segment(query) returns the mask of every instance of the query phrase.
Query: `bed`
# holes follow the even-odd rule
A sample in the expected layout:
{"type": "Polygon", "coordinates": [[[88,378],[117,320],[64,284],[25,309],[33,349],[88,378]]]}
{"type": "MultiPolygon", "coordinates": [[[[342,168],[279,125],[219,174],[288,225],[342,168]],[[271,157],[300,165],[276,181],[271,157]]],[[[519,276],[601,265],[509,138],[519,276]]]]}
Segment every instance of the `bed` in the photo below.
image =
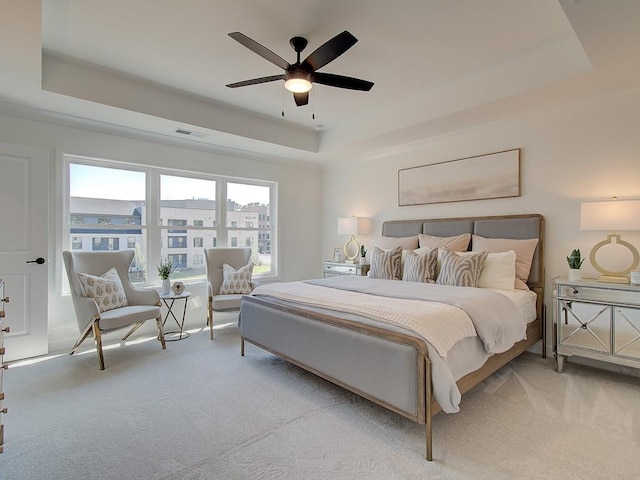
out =
{"type": "MultiPolygon", "coordinates": [[[[512,295],[508,308],[514,306],[519,313],[522,309],[516,297],[529,295],[528,319],[522,321],[523,338],[511,346],[501,348],[498,353],[486,352],[484,337],[466,337],[456,342],[445,356],[420,334],[402,324],[390,323],[378,317],[365,315],[359,310],[336,310],[325,306],[322,299],[316,302],[299,302],[294,294],[279,296],[272,292],[285,289],[286,284],[243,298],[240,312],[241,354],[245,355],[245,342],[251,343],[336,384],[425,426],[426,459],[432,461],[432,417],[440,411],[455,412],[463,394],[535,344],[542,340],[542,355],[545,356],[544,261],[544,218],[537,214],[503,216],[385,221],[382,227],[382,237],[401,239],[418,235],[444,238],[468,234],[480,244],[482,238],[494,241],[537,239],[526,282],[528,289],[512,295]]],[[[304,282],[303,289],[321,288],[361,290],[354,295],[385,295],[391,286],[421,295],[423,290],[438,291],[439,285],[431,287],[393,280],[372,280],[361,278],[322,279],[304,282]]],[[[446,287],[465,294],[465,300],[475,296],[475,291],[492,290],[466,287],[446,287]]],[[[505,292],[487,293],[494,302],[505,292]]]]}

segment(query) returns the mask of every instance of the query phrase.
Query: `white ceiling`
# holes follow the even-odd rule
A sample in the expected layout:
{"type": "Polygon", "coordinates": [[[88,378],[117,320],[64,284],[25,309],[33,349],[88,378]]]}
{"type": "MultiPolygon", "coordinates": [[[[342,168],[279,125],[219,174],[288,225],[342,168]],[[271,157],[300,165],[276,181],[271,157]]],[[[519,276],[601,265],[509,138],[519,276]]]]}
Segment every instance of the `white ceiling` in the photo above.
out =
{"type": "Polygon", "coordinates": [[[0,98],[5,108],[25,105],[46,112],[61,114],[69,121],[116,129],[126,127],[145,133],[179,137],[174,129],[183,128],[205,135],[189,140],[272,157],[322,162],[370,157],[448,132],[530,111],[637,89],[640,82],[640,69],[638,65],[640,0],[404,0],[393,2],[386,0],[144,0],[23,0],[3,3],[0,21],[0,59],[6,68],[0,76],[0,98]],[[360,41],[343,55],[320,70],[374,81],[371,92],[350,91],[314,84],[309,105],[297,108],[280,81],[231,90],[225,84],[278,73],[282,71],[226,35],[239,30],[292,63],[296,57],[288,42],[292,36],[305,36],[310,42],[302,58],[343,30],[349,30],[360,41]]]}

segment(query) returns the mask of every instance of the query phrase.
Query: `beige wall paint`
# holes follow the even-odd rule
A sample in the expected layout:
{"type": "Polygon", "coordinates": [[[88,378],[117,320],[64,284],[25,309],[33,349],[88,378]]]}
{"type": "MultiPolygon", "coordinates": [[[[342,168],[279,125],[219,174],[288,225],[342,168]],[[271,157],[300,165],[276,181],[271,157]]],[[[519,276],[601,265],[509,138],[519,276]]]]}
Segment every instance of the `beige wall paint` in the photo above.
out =
{"type": "MultiPolygon", "coordinates": [[[[332,166],[326,170],[324,187],[325,203],[324,217],[323,256],[329,258],[333,247],[342,245],[346,239],[336,236],[337,217],[354,215],[372,218],[372,235],[359,238],[369,249],[376,244],[384,220],[527,213],[540,213],[546,217],[546,300],[549,317],[551,313],[550,282],[554,277],[566,275],[567,265],[565,258],[573,248],[580,248],[586,257],[594,244],[606,238],[606,232],[580,231],[580,201],[608,199],[612,196],[640,199],[640,133],[637,126],[640,115],[640,93],[615,97],[569,110],[548,111],[475,128],[438,138],[420,145],[414,145],[366,162],[332,166]],[[397,206],[397,173],[399,169],[505,150],[521,148],[521,197],[404,207],[397,206]]],[[[624,232],[623,237],[640,249],[640,232],[624,232]]],[[[583,267],[585,276],[597,276],[587,259],[583,267]]]]}
{"type": "MultiPolygon", "coordinates": [[[[61,294],[60,278],[64,275],[58,239],[60,227],[56,222],[57,212],[61,208],[60,161],[62,154],[67,153],[127,162],[245,178],[278,181],[279,210],[278,215],[280,254],[280,280],[285,281],[318,276],[321,271],[321,246],[322,189],[323,173],[319,166],[307,163],[275,162],[219,154],[201,149],[178,146],[104,133],[47,122],[0,114],[0,142],[40,147],[49,152],[51,169],[50,242],[49,339],[50,351],[70,349],[79,334],[70,298],[61,294]]],[[[203,284],[187,285],[192,294],[187,315],[187,325],[194,327],[205,325],[206,289],[203,284]]]]}

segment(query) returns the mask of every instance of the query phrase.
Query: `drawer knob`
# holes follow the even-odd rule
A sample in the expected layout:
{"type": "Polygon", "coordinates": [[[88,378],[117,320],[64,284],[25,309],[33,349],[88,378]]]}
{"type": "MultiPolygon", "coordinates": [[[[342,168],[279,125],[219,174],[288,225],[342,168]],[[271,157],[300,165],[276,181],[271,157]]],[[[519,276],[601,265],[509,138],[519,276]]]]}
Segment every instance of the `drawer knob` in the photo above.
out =
{"type": "MultiPolygon", "coordinates": [[[[10,331],[10,327],[8,326],[2,329],[2,331],[6,333],[9,333],[10,331]]],[[[5,312],[0,312],[0,313],[4,313],[5,312]]],[[[5,315],[0,315],[0,316],[4,316],[5,315]]]]}

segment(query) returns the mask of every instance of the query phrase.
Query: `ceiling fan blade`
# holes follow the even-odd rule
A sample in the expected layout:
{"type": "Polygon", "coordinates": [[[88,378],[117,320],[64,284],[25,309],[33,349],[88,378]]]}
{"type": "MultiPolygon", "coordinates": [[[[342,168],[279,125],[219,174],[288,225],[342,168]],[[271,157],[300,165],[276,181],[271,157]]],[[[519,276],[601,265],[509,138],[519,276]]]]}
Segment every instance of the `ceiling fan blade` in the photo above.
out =
{"type": "Polygon", "coordinates": [[[296,105],[299,106],[307,105],[309,100],[309,95],[308,91],[303,93],[295,93],[293,94],[296,105]]]}
{"type": "Polygon", "coordinates": [[[274,64],[285,70],[290,66],[288,62],[272,51],[250,38],[239,32],[233,32],[228,34],[232,38],[251,50],[255,53],[274,64]]]}
{"type": "Polygon", "coordinates": [[[312,53],[302,62],[302,66],[313,71],[318,70],[344,53],[358,41],[357,38],[347,31],[345,30],[322,45],[312,53]]]}
{"type": "Polygon", "coordinates": [[[283,80],[286,75],[282,74],[280,75],[276,75],[252,79],[238,82],[226,85],[227,87],[234,88],[242,87],[270,82],[278,80],[283,80]]]}
{"type": "Polygon", "coordinates": [[[312,75],[312,80],[313,82],[329,86],[354,90],[370,91],[374,84],[375,83],[357,78],[325,73],[317,72],[312,75]]]}

